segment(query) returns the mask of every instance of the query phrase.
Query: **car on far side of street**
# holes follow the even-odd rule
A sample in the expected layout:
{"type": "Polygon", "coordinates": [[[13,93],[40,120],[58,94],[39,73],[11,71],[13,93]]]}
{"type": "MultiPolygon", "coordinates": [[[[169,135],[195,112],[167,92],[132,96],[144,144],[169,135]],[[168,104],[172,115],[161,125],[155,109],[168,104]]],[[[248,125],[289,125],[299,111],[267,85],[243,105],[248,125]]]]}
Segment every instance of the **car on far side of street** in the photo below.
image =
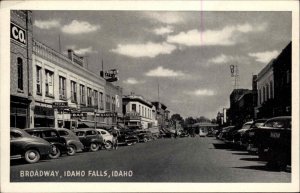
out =
{"type": "Polygon", "coordinates": [[[58,131],[59,135],[65,139],[67,144],[67,149],[68,149],[67,153],[70,157],[71,156],[76,154],[76,152],[81,152],[84,148],[83,144],[80,141],[78,137],[74,132],[68,129],[62,128],[54,128],[58,131]]]}
{"type": "Polygon", "coordinates": [[[23,130],[16,128],[11,128],[10,133],[10,158],[11,160],[24,158],[27,163],[34,163],[38,162],[41,158],[46,157],[51,153],[52,149],[51,144],[47,141],[41,138],[37,137],[33,137],[23,130]]]}
{"type": "Polygon", "coordinates": [[[139,139],[137,135],[136,136],[135,132],[129,129],[121,129],[120,131],[120,135],[118,137],[118,144],[126,145],[128,146],[138,143],[139,139]]]}
{"type": "Polygon", "coordinates": [[[52,146],[52,151],[49,155],[49,156],[51,159],[55,159],[59,157],[64,153],[67,153],[68,149],[67,148],[67,144],[65,139],[59,135],[58,131],[53,128],[45,127],[37,127],[35,128],[25,129],[26,132],[33,136],[42,138],[49,142],[52,146]]]}
{"type": "Polygon", "coordinates": [[[135,133],[136,134],[138,138],[138,142],[143,142],[145,143],[152,140],[153,138],[152,133],[148,130],[136,130],[135,133]]]}
{"type": "Polygon", "coordinates": [[[81,142],[84,146],[85,151],[86,150],[93,151],[93,152],[98,151],[101,147],[105,147],[105,141],[103,138],[95,129],[91,128],[83,128],[75,130],[75,133],[79,138],[81,142]]]}

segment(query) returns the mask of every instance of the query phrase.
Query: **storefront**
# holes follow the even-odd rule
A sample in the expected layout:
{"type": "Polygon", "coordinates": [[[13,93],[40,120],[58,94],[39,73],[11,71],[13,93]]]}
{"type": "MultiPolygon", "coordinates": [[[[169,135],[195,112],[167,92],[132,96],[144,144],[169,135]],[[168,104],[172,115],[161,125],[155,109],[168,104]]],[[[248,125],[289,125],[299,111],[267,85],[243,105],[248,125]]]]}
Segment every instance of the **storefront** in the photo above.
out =
{"type": "Polygon", "coordinates": [[[54,127],[54,123],[55,119],[54,114],[54,109],[52,108],[52,104],[43,103],[39,102],[37,102],[35,103],[34,112],[34,127],[54,127]]]}
{"type": "Polygon", "coordinates": [[[10,111],[10,126],[23,129],[24,128],[29,127],[29,113],[28,108],[29,110],[29,105],[31,101],[25,98],[15,96],[11,96],[10,111]]]}

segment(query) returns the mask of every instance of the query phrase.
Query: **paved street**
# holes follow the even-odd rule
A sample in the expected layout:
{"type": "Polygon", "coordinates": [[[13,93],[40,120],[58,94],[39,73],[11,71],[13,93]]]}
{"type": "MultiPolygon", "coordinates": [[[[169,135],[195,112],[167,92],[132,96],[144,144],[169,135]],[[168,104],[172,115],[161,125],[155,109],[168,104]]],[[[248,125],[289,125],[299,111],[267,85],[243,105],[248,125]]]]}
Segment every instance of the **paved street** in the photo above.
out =
{"type": "Polygon", "coordinates": [[[291,173],[287,172],[267,171],[264,167],[265,163],[257,160],[256,156],[249,155],[245,152],[226,148],[223,143],[213,138],[197,138],[161,139],[145,143],[137,144],[133,146],[122,146],[116,151],[105,151],[80,153],[72,157],[64,156],[56,160],[43,160],[35,164],[27,164],[16,162],[11,166],[11,181],[79,181],[90,182],[95,181],[104,182],[206,182],[290,182],[291,177],[291,173]],[[54,176],[46,177],[20,177],[20,174],[25,175],[26,171],[31,171],[26,174],[46,175],[42,172],[50,170],[54,176]],[[118,172],[119,177],[116,177],[118,172]],[[73,175],[80,175],[76,177],[73,175]]]}

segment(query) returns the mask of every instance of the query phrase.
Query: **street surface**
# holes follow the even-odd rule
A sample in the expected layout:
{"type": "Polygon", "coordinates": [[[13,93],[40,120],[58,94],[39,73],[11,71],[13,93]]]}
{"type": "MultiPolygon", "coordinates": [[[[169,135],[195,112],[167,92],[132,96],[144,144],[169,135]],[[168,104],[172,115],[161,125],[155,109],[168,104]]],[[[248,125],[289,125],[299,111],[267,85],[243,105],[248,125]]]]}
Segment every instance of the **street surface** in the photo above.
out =
{"type": "Polygon", "coordinates": [[[145,143],[141,143],[131,146],[122,146],[117,150],[110,151],[102,150],[95,152],[89,152],[79,153],[74,156],[64,156],[55,160],[42,160],[38,163],[34,164],[28,164],[18,161],[12,162],[11,171],[11,182],[43,181],[52,182],[56,181],[67,182],[81,181],[82,182],[180,182],[290,182],[291,178],[291,173],[287,172],[269,171],[264,167],[265,163],[258,160],[257,156],[249,155],[244,151],[234,150],[229,148],[222,142],[217,140],[213,137],[194,138],[188,137],[189,138],[165,139],[161,139],[145,143]],[[53,175],[46,178],[45,175],[53,175]]]}

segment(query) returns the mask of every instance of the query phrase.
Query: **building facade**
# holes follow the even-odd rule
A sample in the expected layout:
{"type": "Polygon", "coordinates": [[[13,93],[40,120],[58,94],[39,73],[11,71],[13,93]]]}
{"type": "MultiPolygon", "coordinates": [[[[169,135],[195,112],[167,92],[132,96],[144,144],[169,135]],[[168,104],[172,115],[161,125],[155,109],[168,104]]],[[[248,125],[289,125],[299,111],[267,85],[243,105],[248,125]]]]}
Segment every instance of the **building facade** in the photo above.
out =
{"type": "Polygon", "coordinates": [[[123,99],[123,102],[124,124],[129,127],[134,127],[139,126],[143,128],[144,129],[152,128],[155,122],[155,118],[153,114],[152,107],[153,107],[152,103],[147,100],[143,97],[138,95],[132,95],[134,94],[131,95],[123,96],[122,101],[123,99]]]}
{"type": "Polygon", "coordinates": [[[12,10],[10,14],[11,18],[10,29],[10,56],[11,54],[10,61],[10,123],[11,127],[25,128],[30,126],[32,119],[30,115],[30,105],[32,98],[32,81],[30,77],[32,76],[32,71],[31,67],[32,59],[32,12],[30,11],[12,10]]]}
{"type": "Polygon", "coordinates": [[[84,59],[78,56],[71,50],[68,51],[68,57],[57,52],[34,39],[33,44],[32,70],[33,68],[33,99],[32,106],[34,117],[31,127],[44,126],[50,126],[70,128],[77,127],[78,122],[90,122],[93,124],[100,124],[104,122],[97,114],[104,112],[105,80],[98,75],[91,72],[85,68],[84,59]]]}
{"type": "Polygon", "coordinates": [[[155,119],[157,120],[157,125],[160,130],[162,130],[168,127],[169,125],[169,115],[170,111],[167,110],[167,106],[160,102],[156,101],[154,102],[152,102],[152,103],[156,110],[155,113],[155,117],[156,115],[155,119]]]}
{"type": "Polygon", "coordinates": [[[258,118],[266,118],[273,117],[274,115],[273,109],[274,103],[274,79],[273,68],[273,64],[275,60],[271,60],[258,74],[257,79],[257,88],[258,92],[257,97],[257,106],[255,110],[256,113],[258,118]]]}

